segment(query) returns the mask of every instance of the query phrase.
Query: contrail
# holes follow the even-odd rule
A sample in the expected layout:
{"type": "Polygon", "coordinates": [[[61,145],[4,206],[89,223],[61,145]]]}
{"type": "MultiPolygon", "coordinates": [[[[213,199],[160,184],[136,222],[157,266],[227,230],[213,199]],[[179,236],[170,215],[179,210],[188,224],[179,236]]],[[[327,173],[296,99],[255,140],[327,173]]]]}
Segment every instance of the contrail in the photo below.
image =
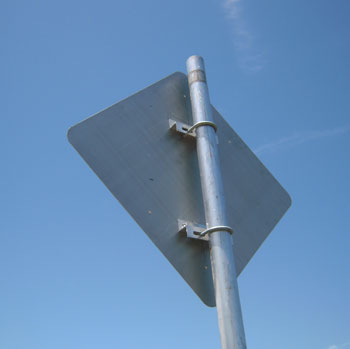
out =
{"type": "MultiPolygon", "coordinates": [[[[283,147],[294,146],[298,145],[315,140],[324,138],[337,136],[348,132],[350,128],[347,124],[346,126],[325,130],[316,130],[307,132],[303,132],[297,133],[293,135],[281,138],[272,142],[262,145],[253,150],[258,155],[263,153],[276,151],[282,149],[283,147]]],[[[350,343],[344,343],[347,345],[350,343]]]]}

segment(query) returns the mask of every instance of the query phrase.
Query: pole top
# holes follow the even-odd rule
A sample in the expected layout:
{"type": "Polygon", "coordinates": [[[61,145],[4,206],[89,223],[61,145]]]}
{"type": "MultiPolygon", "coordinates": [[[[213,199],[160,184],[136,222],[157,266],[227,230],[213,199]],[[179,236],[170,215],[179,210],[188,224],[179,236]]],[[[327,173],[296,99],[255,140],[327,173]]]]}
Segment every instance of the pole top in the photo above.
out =
{"type": "Polygon", "coordinates": [[[204,61],[202,57],[198,55],[193,55],[187,59],[187,72],[190,73],[193,71],[198,70],[205,72],[205,70],[204,61]]]}

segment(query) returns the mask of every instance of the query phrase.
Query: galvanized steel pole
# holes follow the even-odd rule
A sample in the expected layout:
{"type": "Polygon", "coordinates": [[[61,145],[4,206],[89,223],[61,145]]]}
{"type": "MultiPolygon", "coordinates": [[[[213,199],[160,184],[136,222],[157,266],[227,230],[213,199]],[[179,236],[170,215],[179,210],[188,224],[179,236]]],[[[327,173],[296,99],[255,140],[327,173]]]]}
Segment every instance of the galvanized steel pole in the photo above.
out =
{"type": "MultiPolygon", "coordinates": [[[[196,128],[197,150],[207,229],[219,226],[227,226],[227,220],[224,194],[215,129],[210,123],[214,123],[205,74],[204,61],[200,56],[191,56],[187,61],[188,78],[190,90],[193,120],[194,124],[205,121],[196,128]]],[[[236,274],[233,251],[232,236],[228,231],[221,230],[209,233],[209,244],[217,310],[222,349],[246,349],[246,344],[236,274]]]]}

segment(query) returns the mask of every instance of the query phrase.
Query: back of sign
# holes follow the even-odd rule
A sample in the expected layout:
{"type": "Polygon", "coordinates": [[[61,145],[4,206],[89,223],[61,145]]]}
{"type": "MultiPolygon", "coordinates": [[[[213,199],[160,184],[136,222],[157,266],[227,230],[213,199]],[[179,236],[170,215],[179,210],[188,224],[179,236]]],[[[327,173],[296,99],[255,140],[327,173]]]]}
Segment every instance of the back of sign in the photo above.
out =
{"type": "MultiPolygon", "coordinates": [[[[207,306],[215,306],[215,299],[208,246],[207,241],[188,239],[184,233],[179,233],[178,220],[205,225],[198,166],[194,139],[175,133],[169,129],[169,119],[188,124],[192,123],[191,108],[186,74],[176,73],[168,77],[74,126],[68,132],[69,141],[108,188],[207,306]]],[[[234,231],[233,235],[237,274],[241,272],[291,204],[289,195],[226,122],[217,111],[213,109],[215,122],[218,128],[219,149],[229,222],[234,231]]]]}

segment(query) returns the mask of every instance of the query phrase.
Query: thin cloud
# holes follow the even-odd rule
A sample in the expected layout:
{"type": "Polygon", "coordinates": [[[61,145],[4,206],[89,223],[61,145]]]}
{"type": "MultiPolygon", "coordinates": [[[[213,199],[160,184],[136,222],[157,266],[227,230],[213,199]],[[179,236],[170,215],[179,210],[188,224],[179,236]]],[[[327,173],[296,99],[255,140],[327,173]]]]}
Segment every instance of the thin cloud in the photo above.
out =
{"type": "MultiPolygon", "coordinates": [[[[298,133],[287,137],[283,137],[275,141],[263,145],[253,150],[258,155],[268,152],[273,152],[279,150],[283,148],[295,146],[308,142],[316,140],[325,138],[332,137],[346,133],[349,131],[349,126],[340,127],[332,129],[324,130],[318,131],[320,130],[298,133]]],[[[327,349],[339,349],[337,348],[331,348],[331,347],[327,349]]],[[[349,345],[350,343],[344,343],[345,345],[349,345]]]]}
{"type": "Polygon", "coordinates": [[[223,8],[227,19],[231,25],[233,38],[233,42],[235,50],[237,54],[238,60],[241,67],[248,71],[253,72],[257,72],[263,69],[265,59],[263,53],[258,51],[255,46],[254,41],[254,37],[251,31],[248,27],[244,19],[242,6],[241,5],[241,0],[224,0],[223,4],[223,8]]]}
{"type": "Polygon", "coordinates": [[[239,13],[238,2],[239,4],[240,0],[225,0],[224,4],[224,8],[225,8],[227,12],[227,16],[230,18],[236,19],[238,17],[239,13]]]}
{"type": "Polygon", "coordinates": [[[350,342],[346,342],[348,343],[344,343],[340,345],[332,345],[327,349],[339,349],[346,348],[350,348],[350,342]]]}

